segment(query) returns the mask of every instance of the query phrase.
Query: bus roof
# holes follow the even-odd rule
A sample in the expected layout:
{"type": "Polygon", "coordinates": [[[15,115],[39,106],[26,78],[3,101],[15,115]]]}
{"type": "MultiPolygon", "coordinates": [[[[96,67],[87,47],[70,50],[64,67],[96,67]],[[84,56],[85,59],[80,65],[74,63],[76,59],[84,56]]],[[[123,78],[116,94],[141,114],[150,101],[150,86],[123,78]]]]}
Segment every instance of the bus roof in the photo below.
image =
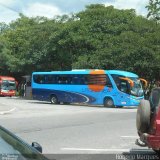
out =
{"type": "Polygon", "coordinates": [[[33,74],[89,74],[89,71],[91,70],[73,70],[69,71],[58,71],[44,72],[33,72],[33,74]]]}
{"type": "MultiPolygon", "coordinates": [[[[90,69],[81,69],[83,70],[78,69],[77,70],[65,71],[58,71],[44,72],[33,72],[33,74],[88,74],[92,71],[94,70],[90,69]]],[[[135,73],[125,71],[117,70],[104,70],[106,74],[117,74],[122,76],[131,77],[136,77],[137,79],[138,75],[134,74],[135,73]]],[[[98,72],[98,69],[94,69],[95,72],[97,70],[98,72]]]]}
{"type": "Polygon", "coordinates": [[[108,70],[107,73],[111,74],[115,74],[128,77],[133,77],[137,78],[138,76],[138,75],[131,72],[124,71],[118,70],[108,70]]]}

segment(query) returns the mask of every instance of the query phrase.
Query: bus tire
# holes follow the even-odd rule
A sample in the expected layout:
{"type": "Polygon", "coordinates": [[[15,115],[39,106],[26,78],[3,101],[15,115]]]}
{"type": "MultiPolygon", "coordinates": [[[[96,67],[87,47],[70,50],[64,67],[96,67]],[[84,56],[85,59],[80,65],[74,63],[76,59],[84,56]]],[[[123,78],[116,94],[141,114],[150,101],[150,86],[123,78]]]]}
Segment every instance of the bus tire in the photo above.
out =
{"type": "Polygon", "coordinates": [[[104,107],[110,108],[114,108],[115,106],[112,98],[105,98],[104,101],[104,107]]]}
{"type": "Polygon", "coordinates": [[[53,95],[52,96],[51,94],[50,99],[51,104],[58,104],[59,103],[58,100],[57,96],[53,95]]]}
{"type": "Polygon", "coordinates": [[[141,100],[137,110],[136,121],[136,125],[138,133],[142,134],[143,133],[147,133],[148,129],[149,129],[150,121],[150,117],[151,111],[150,102],[147,100],[141,100]]]}

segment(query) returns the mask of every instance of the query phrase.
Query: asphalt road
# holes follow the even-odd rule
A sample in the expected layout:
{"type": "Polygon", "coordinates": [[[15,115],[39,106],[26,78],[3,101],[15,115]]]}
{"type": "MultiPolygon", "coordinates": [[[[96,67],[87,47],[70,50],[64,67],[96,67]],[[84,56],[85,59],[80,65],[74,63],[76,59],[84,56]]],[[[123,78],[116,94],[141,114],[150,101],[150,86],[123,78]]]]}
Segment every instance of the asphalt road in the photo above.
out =
{"type": "MultiPolygon", "coordinates": [[[[0,97],[0,124],[10,130],[24,140],[30,144],[34,141],[39,142],[43,147],[43,153],[53,158],[53,153],[55,158],[66,159],[126,159],[125,156],[133,153],[140,154],[155,154],[147,148],[141,148],[135,145],[135,141],[138,137],[136,131],[135,121],[136,115],[136,108],[124,108],[120,109],[116,108],[106,108],[99,106],[68,105],[53,105],[49,103],[32,100],[27,100],[16,98],[4,97],[0,97]],[[120,153],[122,157],[119,156],[120,153]]],[[[131,157],[127,156],[127,158],[134,159],[131,157]]]]}

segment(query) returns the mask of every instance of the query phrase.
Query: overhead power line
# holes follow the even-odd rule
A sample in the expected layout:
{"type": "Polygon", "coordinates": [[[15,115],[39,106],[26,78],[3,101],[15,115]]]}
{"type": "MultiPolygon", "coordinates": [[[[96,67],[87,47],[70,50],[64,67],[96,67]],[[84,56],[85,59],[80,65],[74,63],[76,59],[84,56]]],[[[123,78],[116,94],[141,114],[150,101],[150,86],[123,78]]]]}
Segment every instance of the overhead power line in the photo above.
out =
{"type": "Polygon", "coordinates": [[[6,4],[0,3],[0,7],[1,6],[10,10],[19,14],[20,13],[16,10],[10,7],[5,5],[6,4]]]}

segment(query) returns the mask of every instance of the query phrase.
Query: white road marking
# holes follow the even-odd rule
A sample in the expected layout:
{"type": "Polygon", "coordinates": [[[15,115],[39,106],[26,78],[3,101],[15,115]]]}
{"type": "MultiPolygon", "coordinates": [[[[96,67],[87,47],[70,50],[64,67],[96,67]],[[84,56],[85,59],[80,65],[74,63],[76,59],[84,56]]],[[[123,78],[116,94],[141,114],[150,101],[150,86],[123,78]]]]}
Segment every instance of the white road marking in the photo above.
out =
{"type": "Polygon", "coordinates": [[[127,148],[122,149],[118,148],[110,149],[106,149],[100,148],[102,149],[98,148],[61,148],[62,151],[85,151],[83,152],[87,151],[90,152],[88,151],[93,152],[112,152],[110,153],[117,152],[153,152],[153,150],[152,149],[148,149],[147,147],[147,149],[133,148],[135,149],[130,148],[132,149],[125,149],[127,148]]]}
{"type": "Polygon", "coordinates": [[[93,151],[106,152],[128,152],[131,150],[129,149],[104,149],[96,148],[98,149],[94,148],[61,148],[61,150],[75,151],[93,151]]]}
{"type": "Polygon", "coordinates": [[[15,108],[12,109],[8,111],[1,111],[0,114],[1,115],[7,114],[12,112],[17,109],[15,108]]]}
{"type": "Polygon", "coordinates": [[[121,136],[121,138],[132,138],[135,139],[140,137],[137,136],[121,136]]]}

